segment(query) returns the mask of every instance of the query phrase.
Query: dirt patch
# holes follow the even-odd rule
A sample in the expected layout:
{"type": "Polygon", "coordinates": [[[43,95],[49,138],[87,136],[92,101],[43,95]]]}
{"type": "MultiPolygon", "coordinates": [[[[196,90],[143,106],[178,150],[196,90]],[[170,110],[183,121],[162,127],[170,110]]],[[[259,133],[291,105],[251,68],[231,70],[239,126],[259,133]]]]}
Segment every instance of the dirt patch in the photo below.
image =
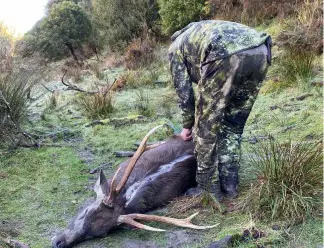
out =
{"type": "Polygon", "coordinates": [[[127,239],[123,241],[122,247],[125,248],[158,248],[158,247],[154,241],[147,241],[135,240],[127,239]]]}
{"type": "Polygon", "coordinates": [[[176,230],[178,231],[174,231],[167,233],[167,246],[165,246],[169,248],[176,247],[186,247],[190,244],[198,243],[202,238],[202,234],[194,232],[195,231],[181,230],[176,230]]]}
{"type": "Polygon", "coordinates": [[[23,227],[23,223],[18,221],[9,221],[4,220],[0,221],[0,236],[5,238],[10,237],[17,237],[20,235],[20,231],[23,227]]]}
{"type": "Polygon", "coordinates": [[[90,149],[84,148],[86,149],[79,150],[77,154],[78,156],[81,160],[83,162],[88,165],[90,165],[94,162],[95,158],[95,156],[90,149]]]}

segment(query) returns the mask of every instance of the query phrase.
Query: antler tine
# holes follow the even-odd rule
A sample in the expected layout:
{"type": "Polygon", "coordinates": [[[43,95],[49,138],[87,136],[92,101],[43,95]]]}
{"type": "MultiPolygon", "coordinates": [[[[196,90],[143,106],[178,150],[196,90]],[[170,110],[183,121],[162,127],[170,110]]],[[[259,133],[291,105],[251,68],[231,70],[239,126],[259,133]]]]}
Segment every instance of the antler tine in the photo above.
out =
{"type": "Polygon", "coordinates": [[[120,172],[121,167],[119,167],[115,173],[112,179],[110,184],[108,197],[103,200],[103,203],[106,205],[110,206],[111,204],[110,200],[114,198],[115,194],[115,190],[117,183],[116,181],[119,170],[120,172]]]}
{"type": "Polygon", "coordinates": [[[170,224],[183,227],[200,230],[208,229],[213,228],[219,225],[220,224],[216,224],[211,226],[199,226],[191,223],[191,221],[194,217],[198,215],[198,212],[184,219],[180,219],[161,216],[153,215],[138,214],[134,214],[122,215],[118,217],[118,222],[120,223],[124,223],[132,225],[139,228],[144,229],[152,231],[161,231],[161,229],[155,230],[150,227],[149,227],[150,229],[146,228],[149,226],[146,226],[143,228],[143,224],[137,222],[133,219],[152,221],[156,221],[170,224]]]}
{"type": "Polygon", "coordinates": [[[117,195],[122,189],[125,185],[135,165],[137,161],[140,157],[143,152],[145,151],[146,143],[149,137],[158,129],[164,126],[165,125],[160,125],[150,130],[145,136],[141,142],[137,150],[134,155],[131,159],[127,167],[121,180],[115,190],[117,195]]]}
{"type": "Polygon", "coordinates": [[[133,218],[126,215],[121,215],[120,217],[119,215],[118,221],[121,225],[121,223],[128,224],[132,226],[137,227],[137,228],[146,230],[151,231],[153,231],[162,232],[166,230],[151,227],[140,223],[134,220],[133,218]]]}

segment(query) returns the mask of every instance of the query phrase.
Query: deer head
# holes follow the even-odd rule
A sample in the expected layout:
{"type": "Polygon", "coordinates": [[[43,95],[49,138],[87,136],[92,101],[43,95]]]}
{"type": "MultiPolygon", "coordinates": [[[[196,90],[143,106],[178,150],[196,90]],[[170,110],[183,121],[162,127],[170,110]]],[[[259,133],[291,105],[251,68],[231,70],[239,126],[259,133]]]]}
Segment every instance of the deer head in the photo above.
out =
{"type": "Polygon", "coordinates": [[[152,215],[139,214],[135,213],[131,214],[125,214],[124,206],[125,202],[122,197],[119,196],[127,181],[138,159],[144,151],[155,147],[146,146],[146,143],[150,135],[154,133],[160,126],[154,128],[146,134],[139,147],[131,159],[122,176],[118,184],[117,183],[117,177],[120,177],[121,167],[118,168],[109,184],[102,170],[95,185],[94,190],[97,195],[96,201],[95,201],[81,211],[64,232],[53,239],[52,246],[54,248],[62,248],[71,247],[75,244],[94,237],[104,236],[121,224],[127,224],[141,229],[145,229],[151,231],[165,231],[165,230],[154,228],[140,223],[135,220],[142,220],[157,221],[184,227],[196,229],[205,229],[217,226],[198,226],[191,223],[191,219],[199,213],[197,213],[185,219],[178,219],[152,215]]]}

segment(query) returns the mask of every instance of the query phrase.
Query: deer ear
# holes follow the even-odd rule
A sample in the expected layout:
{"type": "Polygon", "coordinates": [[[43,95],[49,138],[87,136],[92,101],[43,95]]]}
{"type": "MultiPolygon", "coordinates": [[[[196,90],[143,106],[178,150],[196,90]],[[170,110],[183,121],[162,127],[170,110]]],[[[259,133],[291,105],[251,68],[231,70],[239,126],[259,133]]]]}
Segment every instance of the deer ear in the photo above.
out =
{"type": "Polygon", "coordinates": [[[102,198],[103,198],[108,195],[108,185],[107,180],[103,172],[103,170],[100,170],[99,178],[98,179],[94,187],[94,191],[95,191],[97,195],[97,199],[102,198]]]}

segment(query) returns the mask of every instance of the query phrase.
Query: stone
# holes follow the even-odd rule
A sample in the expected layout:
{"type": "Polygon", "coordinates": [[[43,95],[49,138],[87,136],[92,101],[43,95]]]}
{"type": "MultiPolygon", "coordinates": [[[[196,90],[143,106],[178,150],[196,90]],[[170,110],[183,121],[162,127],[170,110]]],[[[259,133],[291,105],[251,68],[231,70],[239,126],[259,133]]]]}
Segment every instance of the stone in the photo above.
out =
{"type": "Polygon", "coordinates": [[[233,236],[232,235],[228,235],[226,236],[222,239],[212,243],[209,246],[209,248],[225,248],[230,246],[232,241],[233,236]]]}

